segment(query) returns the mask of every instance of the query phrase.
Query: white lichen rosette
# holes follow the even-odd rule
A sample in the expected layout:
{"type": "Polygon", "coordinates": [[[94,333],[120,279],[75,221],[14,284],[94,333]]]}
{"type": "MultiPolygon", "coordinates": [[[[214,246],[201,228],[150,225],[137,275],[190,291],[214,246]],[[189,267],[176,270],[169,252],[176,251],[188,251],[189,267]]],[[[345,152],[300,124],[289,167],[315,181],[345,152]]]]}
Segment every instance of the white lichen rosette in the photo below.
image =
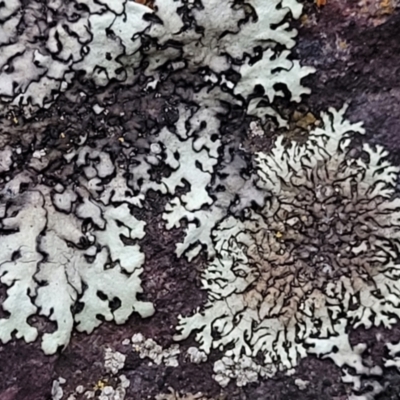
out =
{"type": "MultiPolygon", "coordinates": [[[[352,349],[348,341],[347,327],[391,326],[400,312],[400,267],[398,263],[400,202],[395,196],[395,185],[399,170],[386,160],[387,152],[378,146],[362,145],[356,152],[351,144],[353,138],[360,137],[365,132],[361,124],[353,124],[343,118],[346,107],[339,111],[332,110],[322,115],[322,126],[314,129],[304,144],[292,143],[286,146],[284,137],[279,137],[270,153],[257,153],[256,158],[257,169],[266,193],[266,205],[260,210],[247,210],[241,218],[230,216],[224,219],[213,232],[216,256],[203,273],[203,288],[208,291],[208,301],[203,309],[198,309],[192,316],[180,316],[177,340],[187,338],[194,330],[201,349],[208,353],[214,348],[221,350],[239,366],[244,356],[262,361],[262,367],[270,367],[269,372],[294,368],[301,359],[311,353],[331,358],[341,367],[349,365],[359,374],[380,374],[378,370],[363,366],[360,349],[352,349]]],[[[238,379],[239,373],[233,373],[228,377],[238,379]]],[[[219,362],[217,372],[221,375],[219,362]]]]}

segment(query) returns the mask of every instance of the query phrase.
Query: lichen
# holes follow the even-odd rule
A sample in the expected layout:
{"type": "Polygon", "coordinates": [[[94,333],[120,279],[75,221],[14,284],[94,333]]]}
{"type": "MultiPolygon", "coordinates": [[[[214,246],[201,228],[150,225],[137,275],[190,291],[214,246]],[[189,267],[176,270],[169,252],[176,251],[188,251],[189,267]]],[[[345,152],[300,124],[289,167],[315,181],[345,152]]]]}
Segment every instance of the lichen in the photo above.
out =
{"type": "Polygon", "coordinates": [[[206,397],[201,393],[200,392],[195,394],[191,393],[180,393],[176,391],[172,388],[169,388],[169,393],[164,393],[157,395],[155,399],[158,400],[213,400],[206,397]]]}
{"type": "MultiPolygon", "coordinates": [[[[214,364],[214,379],[224,387],[233,379],[239,387],[273,375],[280,370],[291,370],[308,354],[330,359],[345,372],[343,380],[360,389],[361,376],[371,379],[372,397],[382,389],[373,377],[382,375],[381,368],[363,363],[366,344],[350,345],[348,328],[383,326],[390,328],[397,320],[400,303],[398,255],[399,201],[394,190],[399,170],[389,162],[383,147],[367,145],[362,127],[343,118],[345,109],[322,114],[322,126],[312,112],[293,116],[295,126],[305,131],[302,141],[296,142],[284,103],[294,107],[310,92],[303,79],[315,71],[294,58],[292,51],[297,33],[288,21],[301,16],[302,6],[297,0],[206,1],[160,0],[148,2],[91,0],[27,2],[15,0],[1,6],[0,15],[0,283],[6,290],[0,322],[0,340],[7,343],[15,337],[32,343],[41,333],[31,320],[34,315],[44,316],[55,328],[43,335],[42,348],[47,355],[68,344],[73,330],[90,333],[104,320],[124,324],[134,311],[144,318],[154,314],[154,305],[140,298],[145,257],[141,242],[146,235],[150,193],[157,192],[161,200],[157,207],[160,229],[180,229],[182,234],[175,254],[190,261],[201,254],[208,264],[201,277],[208,302],[188,316],[180,316],[176,340],[183,340],[195,331],[199,349],[191,347],[183,359],[195,363],[205,362],[213,348],[224,353],[214,364]],[[267,124],[287,133],[277,137],[271,150],[253,154],[242,146],[242,133],[262,141],[267,124]],[[71,108],[64,114],[61,97],[71,108]],[[58,123],[67,129],[59,132],[58,123]]],[[[134,335],[133,351],[157,364],[178,367],[179,345],[163,349],[153,338],[134,335]]],[[[100,398],[124,398],[128,382],[123,378],[119,386],[102,385],[100,398]]],[[[105,369],[115,375],[123,367],[124,355],[107,350],[105,369]]],[[[386,366],[398,366],[397,345],[391,344],[386,366]]]]}
{"type": "MultiPolygon", "coordinates": [[[[229,0],[205,2],[155,1],[151,8],[133,1],[95,2],[88,0],[65,2],[57,0],[25,4],[15,0],[1,8],[0,74],[0,96],[2,120],[0,142],[1,206],[0,281],[8,290],[2,305],[5,317],[0,320],[0,340],[7,343],[14,336],[30,343],[40,335],[29,319],[38,313],[54,324],[53,332],[43,334],[42,349],[49,355],[68,344],[73,328],[90,334],[103,320],[124,323],[134,311],[147,318],[155,310],[150,303],[138,300],[141,290],[141,274],[145,260],[139,242],[145,235],[145,223],[132,215],[144,206],[149,190],[157,191],[167,199],[162,217],[167,229],[180,228],[186,233],[183,241],[177,244],[176,253],[191,260],[204,249],[210,259],[215,253],[211,233],[218,222],[230,212],[237,212],[254,202],[263,203],[254,173],[249,177],[242,172],[249,166],[241,154],[234,154],[223,133],[222,117],[235,107],[263,119],[272,117],[282,127],[286,122],[273,104],[275,98],[284,94],[275,84],[279,82],[294,102],[310,91],[302,86],[302,78],[313,72],[289,57],[296,33],[286,21],[288,15],[299,17],[302,6],[295,0],[252,1],[251,6],[229,0]],[[137,131],[139,115],[152,110],[130,113],[125,131],[116,124],[105,128],[104,124],[112,108],[106,91],[118,86],[117,104],[121,109],[126,102],[123,97],[137,86],[137,99],[153,92],[151,104],[156,103],[159,91],[178,70],[184,83],[163,104],[164,123],[137,131]],[[73,116],[65,131],[50,134],[46,131],[24,132],[24,122],[36,127],[45,123],[39,112],[57,112],[56,125],[65,120],[54,105],[61,94],[74,104],[88,105],[91,111],[79,109],[80,123],[73,116]],[[95,115],[96,129],[89,125],[82,131],[82,122],[90,113],[95,115]],[[18,148],[10,145],[19,134],[22,139],[18,148]],[[264,93],[252,96],[257,85],[262,85],[264,93]],[[221,13],[221,19],[210,18],[214,12],[221,13]]],[[[119,110],[117,119],[126,114],[119,110]]]]}
{"type": "Polygon", "coordinates": [[[126,355],[117,351],[113,351],[111,348],[107,347],[105,350],[104,363],[105,370],[113,375],[115,375],[124,367],[126,358],[126,355]]]}
{"type": "Polygon", "coordinates": [[[150,359],[157,365],[163,364],[167,366],[174,367],[179,367],[179,362],[178,358],[180,354],[179,344],[174,344],[167,348],[164,348],[151,338],[145,338],[142,334],[138,333],[133,335],[131,339],[132,343],[132,348],[134,352],[138,353],[141,359],[150,359]]]}
{"type": "MultiPolygon", "coordinates": [[[[53,189],[43,184],[37,183],[30,174],[21,174],[16,176],[5,185],[1,193],[4,204],[1,226],[3,235],[1,243],[0,270],[0,282],[7,287],[7,296],[2,306],[8,317],[0,319],[0,339],[4,342],[11,340],[13,331],[17,330],[16,337],[30,342],[36,339],[38,333],[36,328],[30,325],[27,319],[36,313],[43,315],[56,323],[57,330],[43,335],[42,349],[48,354],[54,353],[59,346],[67,346],[75,322],[78,330],[90,333],[101,323],[98,315],[121,324],[135,311],[145,317],[153,314],[153,305],[137,300],[136,295],[141,292],[140,279],[144,257],[137,244],[124,244],[123,239],[131,240],[143,238],[145,224],[132,216],[127,202],[117,205],[96,200],[84,184],[72,190],[60,184],[53,189]],[[74,309],[78,303],[82,305],[80,310],[74,309]],[[118,302],[116,307],[112,305],[116,298],[118,302]]],[[[101,161],[95,174],[99,182],[109,175],[101,161]]]]}
{"type": "Polygon", "coordinates": [[[347,327],[390,326],[395,323],[399,305],[399,287],[397,283],[400,269],[397,260],[400,237],[398,231],[400,202],[395,196],[395,184],[400,170],[385,159],[388,154],[381,146],[372,147],[364,142],[357,153],[350,143],[365,132],[360,124],[352,124],[344,118],[345,108],[322,115],[323,126],[312,130],[305,144],[292,143],[285,145],[283,136],[278,137],[270,153],[256,154],[257,170],[267,197],[266,205],[260,210],[245,210],[242,218],[231,216],[224,219],[212,233],[216,257],[207,267],[202,277],[203,287],[208,293],[208,303],[190,316],[180,318],[178,340],[185,339],[194,330],[201,349],[208,353],[214,348],[224,350],[226,355],[237,361],[244,355],[248,357],[263,356],[263,366],[285,370],[295,367],[301,358],[313,353],[330,358],[339,366],[349,365],[360,374],[380,374],[379,368],[372,370],[364,366],[361,359],[348,343],[347,327]]]}

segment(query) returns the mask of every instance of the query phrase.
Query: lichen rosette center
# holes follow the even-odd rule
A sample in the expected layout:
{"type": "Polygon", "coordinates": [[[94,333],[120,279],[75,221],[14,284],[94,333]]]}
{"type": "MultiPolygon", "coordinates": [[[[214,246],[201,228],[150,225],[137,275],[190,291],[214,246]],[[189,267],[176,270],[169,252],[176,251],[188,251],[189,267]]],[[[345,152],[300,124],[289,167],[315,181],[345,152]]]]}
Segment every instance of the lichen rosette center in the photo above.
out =
{"type": "Polygon", "coordinates": [[[253,244],[248,248],[248,255],[260,275],[253,290],[258,293],[261,303],[260,318],[281,315],[288,318],[295,317],[310,295],[326,293],[333,283],[349,277],[352,282],[362,281],[362,285],[373,285],[373,278],[379,270],[379,265],[388,258],[388,253],[385,260],[376,257],[380,224],[390,224],[390,215],[381,214],[379,206],[384,202],[384,198],[378,196],[373,198],[357,193],[357,177],[362,171],[350,169],[346,178],[328,163],[319,166],[312,171],[301,170],[284,185],[279,194],[273,195],[259,216],[258,227],[250,227],[253,244]]]}

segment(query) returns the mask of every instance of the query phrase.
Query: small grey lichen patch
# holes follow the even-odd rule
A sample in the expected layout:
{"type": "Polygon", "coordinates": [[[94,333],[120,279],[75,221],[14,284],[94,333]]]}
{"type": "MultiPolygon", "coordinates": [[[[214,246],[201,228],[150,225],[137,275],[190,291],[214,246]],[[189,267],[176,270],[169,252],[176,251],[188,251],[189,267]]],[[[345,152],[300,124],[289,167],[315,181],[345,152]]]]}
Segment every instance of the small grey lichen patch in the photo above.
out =
{"type": "Polygon", "coordinates": [[[207,359],[208,358],[206,353],[200,350],[196,347],[189,347],[186,353],[187,357],[191,363],[198,364],[205,362],[207,359]]]}
{"type": "Polygon", "coordinates": [[[298,378],[294,380],[295,385],[299,388],[299,390],[303,391],[307,389],[310,383],[310,381],[301,379],[302,378],[298,378]]]}
{"type": "Polygon", "coordinates": [[[111,386],[106,386],[102,389],[101,393],[98,397],[98,400],[124,400],[126,396],[126,391],[129,386],[130,386],[130,382],[129,379],[127,379],[125,375],[121,375],[119,378],[120,382],[118,384],[116,388],[114,388],[111,386]]]}
{"type": "Polygon", "coordinates": [[[180,364],[178,359],[180,352],[179,345],[174,344],[169,347],[165,349],[157,343],[157,342],[150,338],[146,339],[142,334],[138,333],[132,336],[132,348],[134,352],[138,353],[140,358],[143,359],[147,358],[153,361],[157,365],[163,364],[172,367],[176,367],[180,364]]]}
{"type": "Polygon", "coordinates": [[[62,400],[64,393],[62,387],[62,385],[66,383],[66,381],[64,378],[60,377],[57,380],[53,381],[52,387],[51,390],[52,400],[62,400]]]}
{"type": "Polygon", "coordinates": [[[165,393],[159,394],[155,397],[155,400],[213,400],[211,399],[206,397],[200,392],[194,394],[192,393],[180,393],[173,389],[174,388],[169,388],[169,393],[165,393]]]}
{"type": "MultiPolygon", "coordinates": [[[[83,385],[78,385],[75,389],[74,393],[70,394],[67,399],[68,400],[76,400],[78,395],[79,396],[82,395],[85,391],[85,389],[83,385]]],[[[88,394],[87,396],[86,394],[86,398],[89,398],[88,394]]],[[[90,391],[86,392],[89,393],[89,392],[90,391]]]]}
{"type": "MultiPolygon", "coordinates": [[[[128,378],[124,375],[120,375],[118,378],[118,384],[113,386],[114,385],[106,384],[102,383],[101,387],[97,387],[96,390],[91,390],[85,391],[83,395],[85,399],[108,400],[124,400],[127,394],[127,390],[130,386],[130,382],[128,378]]],[[[78,393],[77,389],[75,392],[69,396],[68,400],[76,400],[76,396],[82,393],[80,389],[78,393]]]]}
{"type": "MultiPolygon", "coordinates": [[[[256,154],[257,170],[268,198],[261,211],[247,209],[242,218],[231,216],[224,219],[212,233],[216,256],[209,264],[202,276],[203,287],[208,293],[208,303],[190,316],[181,316],[176,339],[181,341],[195,331],[201,350],[209,353],[214,347],[221,350],[236,363],[244,356],[252,358],[262,356],[264,366],[274,370],[290,369],[296,366],[301,358],[313,353],[324,358],[330,358],[340,367],[348,366],[360,375],[381,375],[381,369],[364,365],[362,358],[363,346],[350,347],[347,331],[348,327],[392,326],[396,321],[400,305],[400,266],[397,261],[399,248],[400,200],[394,196],[399,169],[386,160],[388,154],[382,147],[363,144],[357,153],[351,146],[352,140],[365,132],[360,124],[352,124],[344,118],[344,109],[322,115],[323,126],[312,130],[305,144],[293,143],[285,145],[283,137],[278,137],[270,153],[256,154]]],[[[219,362],[218,371],[224,369],[219,362]]]]}
{"type": "Polygon", "coordinates": [[[236,381],[236,385],[240,387],[245,386],[250,383],[257,382],[260,377],[272,377],[276,371],[273,366],[266,367],[258,364],[250,357],[244,355],[235,361],[232,357],[225,356],[214,363],[214,373],[213,378],[221,387],[226,387],[232,379],[236,381]]]}
{"type": "Polygon", "coordinates": [[[260,137],[264,136],[264,131],[259,121],[252,121],[250,124],[249,129],[249,133],[251,137],[260,137]]]}
{"type": "Polygon", "coordinates": [[[126,355],[123,354],[117,351],[114,352],[111,348],[107,347],[105,351],[104,364],[106,372],[108,372],[114,375],[115,375],[124,367],[126,358],[126,355]]]}

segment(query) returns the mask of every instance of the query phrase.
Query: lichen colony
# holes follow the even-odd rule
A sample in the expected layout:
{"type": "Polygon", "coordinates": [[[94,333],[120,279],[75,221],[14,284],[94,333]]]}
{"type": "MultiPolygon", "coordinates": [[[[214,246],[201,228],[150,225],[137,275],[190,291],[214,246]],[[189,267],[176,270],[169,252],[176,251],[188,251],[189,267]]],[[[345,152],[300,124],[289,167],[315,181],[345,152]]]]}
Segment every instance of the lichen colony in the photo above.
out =
{"type": "MultiPolygon", "coordinates": [[[[181,319],[179,340],[195,330],[199,330],[196,336],[202,350],[209,353],[211,348],[229,348],[226,354],[237,362],[244,356],[263,355],[264,374],[273,375],[277,369],[289,369],[296,366],[300,359],[310,353],[321,353],[333,358],[339,358],[342,346],[347,353],[349,346],[346,331],[349,325],[354,327],[389,326],[395,323],[399,300],[397,255],[399,250],[399,233],[397,228],[400,202],[393,194],[399,169],[383,159],[388,155],[382,148],[372,149],[367,143],[362,146],[357,154],[351,154],[350,145],[355,135],[365,133],[360,124],[351,124],[343,118],[344,109],[338,112],[334,110],[322,116],[324,128],[313,129],[305,143],[285,147],[283,137],[278,138],[271,152],[256,154],[257,170],[267,195],[266,203],[260,211],[245,210],[240,217],[228,216],[221,221],[212,233],[217,255],[203,274],[203,286],[209,293],[209,299],[204,309],[189,317],[181,319]]],[[[361,374],[366,372],[360,360],[356,363],[346,354],[342,363],[354,368],[361,374]]]]}
{"type": "Polygon", "coordinates": [[[208,261],[200,277],[208,301],[189,315],[179,316],[175,339],[181,341],[193,334],[204,358],[215,348],[224,354],[214,365],[215,379],[224,387],[234,378],[239,386],[296,367],[301,359],[310,354],[331,358],[339,367],[351,366],[358,375],[379,375],[381,370],[363,365],[361,349],[352,349],[347,338],[349,327],[393,326],[399,315],[400,299],[399,232],[400,204],[395,190],[399,169],[389,162],[387,150],[366,143],[362,123],[350,123],[344,115],[347,108],[326,111],[305,129],[303,140],[290,136],[288,105],[296,107],[310,92],[302,80],[316,71],[291,57],[297,33],[289,22],[301,16],[302,6],[297,0],[156,0],[151,8],[131,0],[47,0],[24,3],[13,0],[0,7],[0,283],[3,292],[0,316],[0,340],[5,343],[15,337],[30,342],[41,336],[43,352],[51,354],[68,345],[73,330],[91,333],[104,320],[124,324],[134,312],[147,319],[157,311],[151,301],[143,300],[142,271],[147,260],[141,246],[150,220],[145,218],[150,193],[157,192],[161,198],[163,230],[181,229],[182,239],[176,243],[176,256],[190,262],[200,255],[208,261]],[[241,144],[249,128],[257,125],[259,137],[269,129],[274,136],[272,147],[253,152],[241,144]],[[29,320],[39,314],[55,324],[55,330],[43,334],[29,320]],[[60,104],[71,110],[66,114],[60,104]]]}

